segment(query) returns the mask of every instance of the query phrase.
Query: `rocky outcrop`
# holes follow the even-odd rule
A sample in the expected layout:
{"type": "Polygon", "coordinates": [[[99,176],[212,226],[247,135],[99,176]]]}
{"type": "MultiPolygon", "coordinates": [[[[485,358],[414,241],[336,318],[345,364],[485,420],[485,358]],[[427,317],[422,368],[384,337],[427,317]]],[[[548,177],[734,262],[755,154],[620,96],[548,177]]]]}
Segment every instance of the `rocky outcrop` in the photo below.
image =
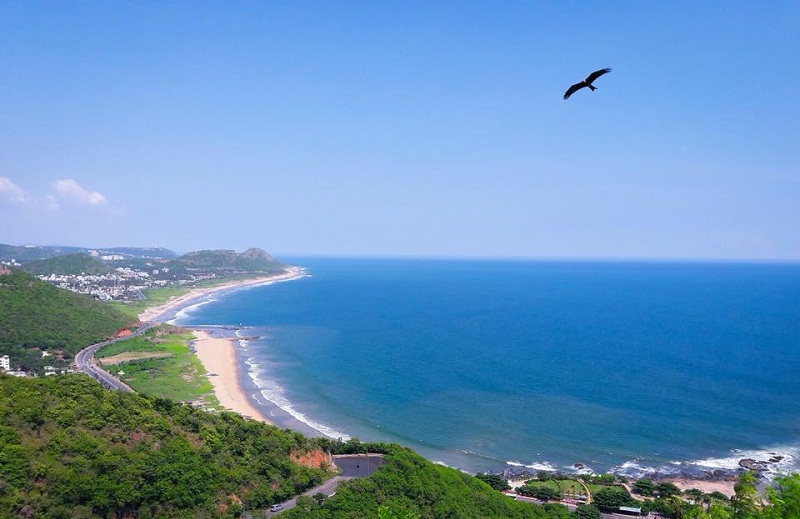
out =
{"type": "Polygon", "coordinates": [[[757,472],[767,470],[767,462],[762,461],[758,461],[754,459],[750,458],[745,458],[738,462],[739,466],[747,470],[751,470],[757,472]]]}

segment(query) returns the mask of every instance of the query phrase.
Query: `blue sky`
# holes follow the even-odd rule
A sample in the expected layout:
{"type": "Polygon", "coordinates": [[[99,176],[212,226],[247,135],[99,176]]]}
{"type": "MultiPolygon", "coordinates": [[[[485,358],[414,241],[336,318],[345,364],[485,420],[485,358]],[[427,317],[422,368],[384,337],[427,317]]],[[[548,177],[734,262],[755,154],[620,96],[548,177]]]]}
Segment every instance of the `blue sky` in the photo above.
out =
{"type": "Polygon", "coordinates": [[[9,1],[0,5],[0,243],[98,246],[163,246],[177,251],[258,246],[280,255],[448,256],[799,260],[800,249],[800,4],[793,2],[57,2],[9,1]],[[597,92],[582,90],[564,102],[565,88],[602,66],[615,69],[596,81],[597,92]]]}

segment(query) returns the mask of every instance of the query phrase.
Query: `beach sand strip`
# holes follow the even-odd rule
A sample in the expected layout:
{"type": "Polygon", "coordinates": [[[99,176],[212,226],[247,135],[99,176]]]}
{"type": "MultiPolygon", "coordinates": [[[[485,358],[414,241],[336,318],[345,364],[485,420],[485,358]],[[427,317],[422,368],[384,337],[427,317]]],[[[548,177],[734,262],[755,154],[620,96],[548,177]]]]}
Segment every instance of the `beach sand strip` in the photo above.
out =
{"type": "Polygon", "coordinates": [[[249,400],[240,383],[234,340],[225,338],[213,337],[205,331],[196,329],[192,331],[197,338],[193,343],[196,354],[202,363],[214,388],[215,395],[224,408],[238,413],[245,417],[272,424],[249,400]]]}

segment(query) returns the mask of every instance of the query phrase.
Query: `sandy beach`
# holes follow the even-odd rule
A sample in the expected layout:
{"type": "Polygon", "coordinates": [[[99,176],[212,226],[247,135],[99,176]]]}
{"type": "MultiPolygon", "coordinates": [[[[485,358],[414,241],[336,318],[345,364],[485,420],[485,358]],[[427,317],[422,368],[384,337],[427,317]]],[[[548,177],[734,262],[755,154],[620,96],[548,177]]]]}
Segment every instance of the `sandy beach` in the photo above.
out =
{"type": "Polygon", "coordinates": [[[209,379],[214,387],[214,392],[221,405],[227,409],[238,413],[246,417],[272,424],[250,401],[240,385],[234,342],[229,339],[211,336],[208,332],[201,330],[193,330],[197,338],[193,343],[197,355],[207,371],[209,379]]]}
{"type": "MultiPolygon", "coordinates": [[[[202,363],[214,388],[215,395],[223,407],[247,417],[272,424],[251,402],[241,386],[234,340],[222,337],[215,337],[204,330],[194,329],[193,332],[197,339],[193,343],[197,357],[202,363]]],[[[299,278],[303,276],[303,269],[299,267],[289,267],[284,273],[245,280],[239,280],[210,287],[195,288],[183,295],[175,297],[160,305],[148,308],[138,315],[142,322],[150,321],[163,321],[164,317],[190,304],[200,298],[216,292],[237,288],[267,284],[299,278]]]]}
{"type": "Polygon", "coordinates": [[[706,493],[712,493],[717,491],[729,497],[735,494],[734,487],[736,481],[720,480],[709,480],[687,479],[668,479],[668,481],[674,484],[683,491],[694,488],[694,489],[698,489],[706,493]]]}
{"type": "Polygon", "coordinates": [[[160,305],[150,307],[141,312],[138,317],[140,321],[144,322],[153,321],[158,321],[163,315],[179,309],[187,305],[194,300],[213,293],[231,289],[267,284],[295,279],[303,276],[303,269],[299,267],[288,267],[285,272],[278,274],[250,279],[233,281],[226,283],[209,287],[193,288],[187,293],[170,299],[166,302],[160,305]]]}

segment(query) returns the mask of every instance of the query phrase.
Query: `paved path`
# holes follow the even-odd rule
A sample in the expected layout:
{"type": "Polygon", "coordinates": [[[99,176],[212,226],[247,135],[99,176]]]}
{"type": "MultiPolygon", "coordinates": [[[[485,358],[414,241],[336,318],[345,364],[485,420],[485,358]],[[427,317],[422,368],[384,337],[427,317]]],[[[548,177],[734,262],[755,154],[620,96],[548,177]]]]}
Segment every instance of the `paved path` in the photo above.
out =
{"type": "MultiPolygon", "coordinates": [[[[301,495],[312,497],[317,494],[323,494],[329,497],[333,495],[341,482],[358,477],[364,477],[370,475],[384,462],[382,454],[338,455],[333,457],[336,464],[340,470],[340,474],[330,479],[324,483],[305,492],[301,495]]],[[[282,503],[284,509],[280,512],[268,512],[266,517],[270,517],[280,514],[281,512],[296,507],[296,497],[282,503]]]]}

